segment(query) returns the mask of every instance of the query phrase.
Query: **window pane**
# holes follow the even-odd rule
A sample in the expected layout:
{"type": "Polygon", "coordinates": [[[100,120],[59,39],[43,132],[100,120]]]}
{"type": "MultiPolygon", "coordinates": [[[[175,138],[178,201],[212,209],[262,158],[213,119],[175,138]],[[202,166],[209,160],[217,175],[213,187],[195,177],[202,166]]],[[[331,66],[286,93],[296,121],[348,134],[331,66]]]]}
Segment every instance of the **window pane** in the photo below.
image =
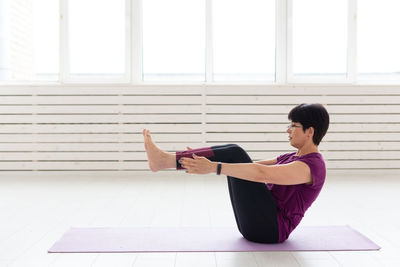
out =
{"type": "Polygon", "coordinates": [[[125,73],[126,48],[125,35],[125,17],[125,0],[69,0],[69,23],[70,73],[77,76],[100,75],[122,77],[125,73]]]}
{"type": "Polygon", "coordinates": [[[0,81],[15,82],[19,82],[41,80],[58,80],[59,52],[59,10],[58,1],[47,0],[23,1],[0,1],[0,81]]]}
{"type": "Polygon", "coordinates": [[[293,0],[293,19],[292,23],[293,31],[293,75],[303,75],[312,76],[317,75],[328,76],[345,76],[347,71],[347,17],[348,15],[347,0],[293,0]]]}
{"type": "Polygon", "coordinates": [[[217,81],[242,80],[268,80],[273,81],[275,78],[275,0],[213,0],[213,7],[213,69],[214,73],[213,78],[217,81]]]}
{"type": "Polygon", "coordinates": [[[58,80],[59,66],[59,1],[49,0],[32,0],[34,11],[34,19],[33,23],[34,27],[34,64],[37,80],[58,80]]]}
{"type": "Polygon", "coordinates": [[[144,80],[172,80],[205,81],[205,1],[193,0],[143,0],[143,68],[144,80]]]}
{"type": "Polygon", "coordinates": [[[363,0],[357,2],[358,8],[358,41],[358,65],[359,79],[372,79],[387,80],[400,79],[400,35],[398,34],[400,22],[399,9],[400,11],[400,2],[397,0],[383,0],[379,1],[373,0],[363,0]]]}

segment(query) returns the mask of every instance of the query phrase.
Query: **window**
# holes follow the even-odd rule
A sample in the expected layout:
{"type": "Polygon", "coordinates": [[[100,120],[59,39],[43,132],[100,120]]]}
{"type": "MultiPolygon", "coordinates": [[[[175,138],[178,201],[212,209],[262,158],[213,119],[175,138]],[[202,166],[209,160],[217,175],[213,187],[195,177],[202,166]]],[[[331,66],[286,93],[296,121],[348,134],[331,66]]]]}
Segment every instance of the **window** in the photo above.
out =
{"type": "Polygon", "coordinates": [[[400,2],[397,0],[383,0],[379,1],[365,0],[357,2],[358,8],[358,26],[357,30],[358,34],[358,62],[357,66],[360,80],[365,80],[388,81],[400,79],[400,35],[396,33],[400,24],[400,17],[398,13],[400,9],[400,2]]]}
{"type": "Polygon", "coordinates": [[[213,15],[212,23],[213,25],[213,79],[216,81],[233,81],[237,80],[250,81],[274,81],[275,77],[275,0],[214,0],[212,9],[213,15]]]}
{"type": "Polygon", "coordinates": [[[125,76],[127,72],[126,33],[126,13],[125,0],[69,0],[68,13],[68,24],[69,70],[70,78],[77,80],[81,79],[98,80],[112,79],[120,80],[125,76]]]}
{"type": "Polygon", "coordinates": [[[292,30],[292,70],[294,78],[309,77],[315,78],[324,77],[345,79],[347,71],[347,19],[348,15],[347,6],[347,0],[293,0],[292,13],[293,11],[292,30]]]}
{"type": "Polygon", "coordinates": [[[205,1],[193,0],[143,0],[143,79],[146,81],[205,81],[205,1]]]}
{"type": "Polygon", "coordinates": [[[36,77],[36,80],[49,80],[54,81],[58,80],[59,66],[59,23],[58,25],[59,17],[59,6],[58,1],[50,0],[37,0],[33,1],[33,13],[34,19],[33,23],[34,27],[33,29],[34,57],[34,65],[36,77]]]}

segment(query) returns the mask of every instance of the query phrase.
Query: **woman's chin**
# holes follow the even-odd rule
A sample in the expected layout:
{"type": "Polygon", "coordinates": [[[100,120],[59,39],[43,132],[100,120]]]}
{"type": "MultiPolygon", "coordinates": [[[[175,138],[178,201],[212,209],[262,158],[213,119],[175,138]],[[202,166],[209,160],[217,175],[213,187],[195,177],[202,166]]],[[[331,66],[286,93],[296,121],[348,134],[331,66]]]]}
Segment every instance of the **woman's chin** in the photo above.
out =
{"type": "Polygon", "coordinates": [[[294,142],[293,143],[291,139],[289,142],[292,147],[297,148],[297,146],[294,142]]]}

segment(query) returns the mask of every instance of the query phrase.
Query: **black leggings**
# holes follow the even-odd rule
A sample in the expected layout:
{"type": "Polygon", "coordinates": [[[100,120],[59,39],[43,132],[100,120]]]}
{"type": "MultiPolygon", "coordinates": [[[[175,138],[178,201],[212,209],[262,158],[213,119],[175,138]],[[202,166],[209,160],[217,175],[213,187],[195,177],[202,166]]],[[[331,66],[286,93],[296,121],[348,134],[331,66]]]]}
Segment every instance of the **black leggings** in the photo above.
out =
{"type": "MultiPolygon", "coordinates": [[[[261,243],[277,243],[279,238],[277,220],[277,208],[273,197],[266,184],[244,180],[229,176],[227,176],[230,197],[237,225],[243,237],[250,241],[261,243]]],[[[205,148],[190,150],[183,152],[177,152],[177,161],[181,157],[190,157],[194,153],[199,156],[204,156],[212,161],[230,163],[251,163],[252,161],[247,153],[242,148],[235,144],[229,144],[227,145],[222,145],[205,148]]],[[[177,168],[181,169],[179,162],[177,162],[177,168]]]]}

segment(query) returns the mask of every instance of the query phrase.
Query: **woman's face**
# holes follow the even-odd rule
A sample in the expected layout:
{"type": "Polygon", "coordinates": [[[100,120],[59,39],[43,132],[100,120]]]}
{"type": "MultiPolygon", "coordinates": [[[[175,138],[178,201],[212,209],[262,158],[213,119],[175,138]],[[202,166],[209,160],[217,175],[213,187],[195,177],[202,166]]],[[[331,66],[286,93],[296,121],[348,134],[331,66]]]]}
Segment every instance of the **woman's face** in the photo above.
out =
{"type": "Polygon", "coordinates": [[[289,134],[288,138],[290,142],[291,145],[296,148],[299,148],[303,146],[309,138],[308,137],[309,135],[306,129],[306,132],[303,131],[303,127],[300,123],[296,122],[290,122],[290,123],[287,128],[287,131],[285,131],[289,134]]]}

